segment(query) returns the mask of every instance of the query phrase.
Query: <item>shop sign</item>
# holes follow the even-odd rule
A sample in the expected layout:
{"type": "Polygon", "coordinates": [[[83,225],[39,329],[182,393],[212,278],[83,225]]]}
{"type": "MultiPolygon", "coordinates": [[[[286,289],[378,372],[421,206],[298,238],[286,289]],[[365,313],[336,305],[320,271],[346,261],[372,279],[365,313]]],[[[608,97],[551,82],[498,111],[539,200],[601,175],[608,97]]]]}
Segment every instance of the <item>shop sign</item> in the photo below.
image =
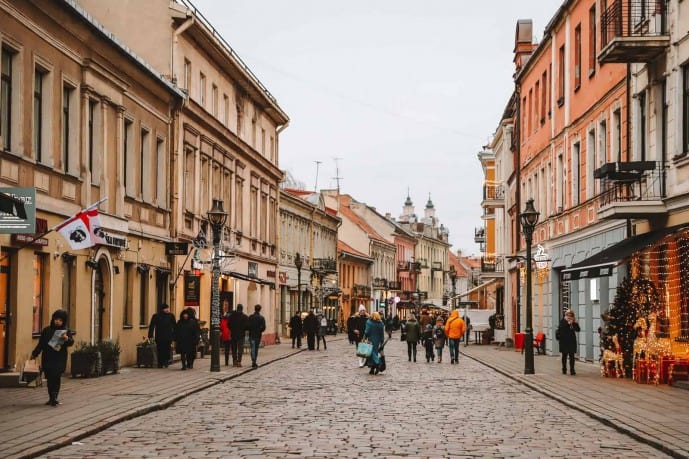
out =
{"type": "Polygon", "coordinates": [[[258,263],[254,262],[248,262],[248,276],[254,278],[258,278],[258,263]]]}
{"type": "Polygon", "coordinates": [[[36,229],[36,205],[35,188],[0,188],[0,234],[33,234],[38,232],[36,229]]]}
{"type": "Polygon", "coordinates": [[[112,234],[108,232],[102,227],[94,227],[93,231],[95,235],[101,238],[105,245],[122,249],[128,249],[128,242],[127,238],[112,234]]]}
{"type": "Polygon", "coordinates": [[[185,275],[184,282],[184,302],[185,306],[200,306],[200,288],[201,278],[198,276],[189,275],[185,275]]]}
{"type": "Polygon", "coordinates": [[[538,243],[537,247],[537,251],[533,258],[535,262],[536,269],[541,270],[548,268],[548,263],[550,260],[549,255],[545,251],[544,247],[538,243]]]}
{"type": "Polygon", "coordinates": [[[613,267],[609,265],[608,266],[585,268],[580,270],[567,272],[562,272],[562,281],[570,281],[574,280],[591,278],[606,277],[611,276],[612,274],[613,267]]]}
{"type": "Polygon", "coordinates": [[[266,276],[270,278],[275,278],[275,271],[269,270],[266,272],[266,276]]]}
{"type": "Polygon", "coordinates": [[[11,243],[19,245],[44,246],[48,246],[49,240],[43,237],[37,238],[37,236],[48,232],[48,227],[47,220],[40,218],[36,218],[35,221],[36,222],[35,226],[36,234],[11,234],[11,243]]]}
{"type": "Polygon", "coordinates": [[[286,284],[287,282],[287,273],[285,272],[279,272],[279,282],[282,284],[286,284]]]}
{"type": "Polygon", "coordinates": [[[183,255],[181,256],[187,255],[188,251],[188,242],[165,242],[165,251],[166,255],[183,255]]]}

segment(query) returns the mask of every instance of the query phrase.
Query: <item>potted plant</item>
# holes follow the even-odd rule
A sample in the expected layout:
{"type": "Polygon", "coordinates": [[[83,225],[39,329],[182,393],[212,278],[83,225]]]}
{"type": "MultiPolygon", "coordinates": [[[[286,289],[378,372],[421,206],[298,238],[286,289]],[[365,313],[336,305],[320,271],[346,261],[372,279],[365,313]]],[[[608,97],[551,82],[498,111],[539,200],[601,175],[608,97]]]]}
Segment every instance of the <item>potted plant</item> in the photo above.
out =
{"type": "Polygon", "coordinates": [[[109,372],[116,373],[119,371],[119,360],[121,349],[118,340],[103,340],[96,345],[101,355],[102,364],[101,369],[101,375],[105,375],[109,372]]]}
{"type": "Polygon", "coordinates": [[[157,367],[157,354],[155,341],[152,339],[147,337],[143,337],[143,340],[137,344],[137,367],[157,367]]]}
{"type": "Polygon", "coordinates": [[[101,354],[97,346],[83,341],[76,344],[74,351],[71,354],[71,375],[73,378],[80,374],[83,377],[92,377],[100,375],[102,366],[101,354]]]}

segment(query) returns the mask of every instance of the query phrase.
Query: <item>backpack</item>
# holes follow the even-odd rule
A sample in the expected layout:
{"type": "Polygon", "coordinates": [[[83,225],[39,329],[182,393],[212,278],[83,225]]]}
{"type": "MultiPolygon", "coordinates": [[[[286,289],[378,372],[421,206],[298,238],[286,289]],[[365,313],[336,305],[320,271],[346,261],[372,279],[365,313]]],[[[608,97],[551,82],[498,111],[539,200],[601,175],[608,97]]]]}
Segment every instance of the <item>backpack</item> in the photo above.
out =
{"type": "Polygon", "coordinates": [[[436,339],[441,339],[445,338],[445,334],[443,329],[441,328],[443,327],[436,327],[434,334],[436,339]]]}

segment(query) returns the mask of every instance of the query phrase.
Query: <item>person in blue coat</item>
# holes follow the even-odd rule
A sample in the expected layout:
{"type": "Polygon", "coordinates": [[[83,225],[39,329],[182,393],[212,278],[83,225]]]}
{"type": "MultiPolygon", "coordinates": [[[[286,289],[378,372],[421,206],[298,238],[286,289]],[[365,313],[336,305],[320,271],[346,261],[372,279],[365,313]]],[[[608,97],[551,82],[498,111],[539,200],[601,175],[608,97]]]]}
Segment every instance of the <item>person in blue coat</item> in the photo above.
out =
{"type": "Polygon", "coordinates": [[[378,374],[381,361],[379,350],[384,341],[385,330],[384,329],[384,325],[378,312],[373,312],[367,321],[365,326],[364,335],[370,342],[372,346],[372,351],[371,355],[367,360],[366,364],[371,368],[369,374],[378,374]]]}

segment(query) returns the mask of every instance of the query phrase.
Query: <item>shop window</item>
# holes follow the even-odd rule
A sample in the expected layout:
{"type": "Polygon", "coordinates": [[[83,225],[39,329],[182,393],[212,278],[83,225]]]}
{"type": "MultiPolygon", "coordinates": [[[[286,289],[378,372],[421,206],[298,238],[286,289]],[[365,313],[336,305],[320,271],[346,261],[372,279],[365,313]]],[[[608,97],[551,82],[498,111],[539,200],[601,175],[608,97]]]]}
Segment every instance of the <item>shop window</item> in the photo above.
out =
{"type": "Polygon", "coordinates": [[[74,316],[75,312],[74,307],[74,284],[73,282],[74,276],[73,272],[74,256],[66,253],[62,255],[63,257],[62,295],[62,308],[66,310],[68,314],[68,326],[73,326],[75,320],[74,316]]]}
{"type": "MultiPolygon", "coordinates": [[[[680,305],[680,337],[684,340],[689,340],[689,276],[681,275],[680,278],[680,293],[679,297],[680,305]]],[[[685,273],[689,272],[689,238],[684,237],[680,237],[677,242],[680,273],[685,273]]]]}
{"type": "Polygon", "coordinates": [[[564,312],[571,308],[571,284],[569,281],[561,282],[560,291],[560,300],[561,310],[559,319],[562,319],[564,316],[564,312]]]}
{"type": "Polygon", "coordinates": [[[156,277],[156,307],[162,304],[168,304],[169,277],[169,271],[158,271],[156,277]]]}
{"type": "Polygon", "coordinates": [[[143,270],[139,274],[139,324],[142,328],[147,325],[148,315],[148,300],[147,302],[148,294],[148,270],[143,270]]]}
{"type": "Polygon", "coordinates": [[[45,273],[45,255],[35,252],[33,260],[33,302],[32,307],[33,309],[32,334],[39,335],[42,329],[45,295],[45,273]]]}
{"type": "Polygon", "coordinates": [[[689,65],[685,65],[682,69],[683,80],[682,89],[682,113],[683,117],[682,122],[683,144],[683,150],[679,153],[683,156],[689,152],[689,65]]]}
{"type": "Polygon", "coordinates": [[[129,329],[132,325],[133,298],[134,274],[135,264],[130,262],[124,264],[124,271],[123,275],[124,279],[124,283],[123,326],[129,329]]]}

